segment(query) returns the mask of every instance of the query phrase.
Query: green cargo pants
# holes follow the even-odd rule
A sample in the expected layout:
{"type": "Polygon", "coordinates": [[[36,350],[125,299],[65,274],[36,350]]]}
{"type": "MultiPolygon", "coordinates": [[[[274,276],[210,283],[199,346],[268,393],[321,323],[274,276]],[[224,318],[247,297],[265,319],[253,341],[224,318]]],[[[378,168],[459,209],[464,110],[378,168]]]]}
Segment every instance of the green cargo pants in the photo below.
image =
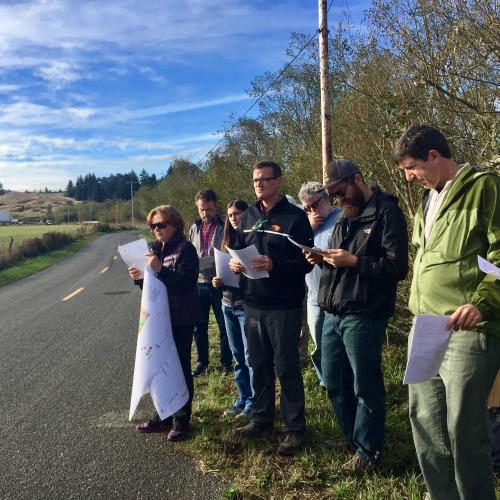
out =
{"type": "Polygon", "coordinates": [[[453,333],[446,353],[437,376],[430,381],[409,385],[409,412],[415,446],[419,462],[430,496],[434,500],[495,500],[494,483],[491,458],[491,446],[488,427],[486,401],[500,364],[500,339],[483,333],[459,330],[453,333]]]}

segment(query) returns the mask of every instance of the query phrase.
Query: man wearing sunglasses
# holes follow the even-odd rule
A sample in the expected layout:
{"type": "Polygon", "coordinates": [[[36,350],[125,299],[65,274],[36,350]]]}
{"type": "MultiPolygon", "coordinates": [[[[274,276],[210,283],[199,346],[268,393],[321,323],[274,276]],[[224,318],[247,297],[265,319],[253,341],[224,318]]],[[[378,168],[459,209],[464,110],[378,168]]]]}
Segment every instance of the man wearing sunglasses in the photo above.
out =
{"type": "MultiPolygon", "coordinates": [[[[332,206],[325,188],[318,182],[307,182],[301,186],[298,197],[307,215],[313,231],[314,239],[314,246],[321,249],[327,249],[329,244],[335,222],[341,210],[332,206]]],[[[315,347],[311,357],[314,366],[321,385],[324,386],[321,374],[321,337],[324,319],[324,310],[318,306],[317,300],[321,271],[321,266],[315,266],[311,272],[306,275],[307,295],[306,307],[307,315],[307,322],[315,347]]]]}
{"type": "Polygon", "coordinates": [[[325,189],[341,206],[342,212],[337,219],[329,246],[324,255],[306,254],[307,260],[322,265],[317,303],[326,311],[322,335],[321,365],[323,381],[344,438],[334,443],[334,450],[352,452],[352,457],[341,467],[344,473],[350,475],[362,475],[374,469],[382,460],[385,426],[385,390],[381,364],[382,346],[388,319],[394,314],[397,282],[406,276],[408,268],[408,240],[406,223],[396,197],[366,184],[358,166],[349,160],[339,159],[327,164],[325,189]]]}

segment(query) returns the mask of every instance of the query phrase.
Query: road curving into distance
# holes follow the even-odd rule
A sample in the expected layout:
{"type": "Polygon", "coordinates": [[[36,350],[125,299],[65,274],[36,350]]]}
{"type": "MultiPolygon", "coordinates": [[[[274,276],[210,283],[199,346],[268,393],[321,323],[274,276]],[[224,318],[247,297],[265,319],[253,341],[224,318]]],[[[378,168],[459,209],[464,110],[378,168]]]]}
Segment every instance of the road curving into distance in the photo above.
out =
{"type": "MultiPolygon", "coordinates": [[[[140,435],[133,430],[134,424],[127,421],[133,372],[140,294],[129,278],[124,264],[117,255],[117,243],[123,244],[137,238],[133,233],[118,233],[99,237],[77,254],[39,273],[0,289],[0,498],[30,499],[63,498],[166,498],[218,498],[228,485],[225,480],[199,472],[193,459],[182,454],[182,445],[166,443],[163,435],[140,435]]],[[[152,405],[142,401],[136,416],[139,420],[150,413],[152,405]]]]}

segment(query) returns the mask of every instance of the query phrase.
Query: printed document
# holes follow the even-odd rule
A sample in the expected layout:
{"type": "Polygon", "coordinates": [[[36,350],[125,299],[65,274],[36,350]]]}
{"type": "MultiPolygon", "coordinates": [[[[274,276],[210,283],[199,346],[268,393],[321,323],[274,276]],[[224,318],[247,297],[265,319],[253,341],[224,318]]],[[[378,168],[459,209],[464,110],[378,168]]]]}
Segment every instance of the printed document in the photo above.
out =
{"type": "Polygon", "coordinates": [[[144,276],[144,271],[146,267],[148,259],[145,254],[150,251],[146,242],[144,239],[140,239],[124,245],[118,246],[118,251],[123,260],[128,267],[134,267],[140,270],[144,276]]]}
{"type": "Polygon", "coordinates": [[[500,268],[499,268],[480,256],[478,254],[478,263],[480,270],[487,274],[488,274],[495,277],[496,279],[500,279],[500,268]]]}
{"type": "Polygon", "coordinates": [[[291,243],[300,248],[304,251],[308,253],[311,253],[321,255],[325,255],[325,250],[319,249],[321,248],[309,247],[301,244],[292,239],[289,235],[287,238],[291,243]]]}
{"type": "Polygon", "coordinates": [[[214,248],[215,260],[216,276],[220,278],[224,284],[224,285],[239,288],[239,283],[238,276],[231,270],[229,266],[229,262],[231,259],[231,255],[227,253],[221,251],[214,248]]]}
{"type": "Polygon", "coordinates": [[[161,419],[169,417],[185,405],[189,397],[188,391],[173,337],[168,299],[167,290],[164,284],[154,276],[150,269],[146,269],[144,276],[136,351],[134,374],[129,416],[131,420],[143,395],[150,393],[155,407],[161,419]]]}
{"type": "Polygon", "coordinates": [[[405,384],[412,384],[427,381],[437,375],[449,343],[452,334],[452,330],[447,328],[448,316],[424,315],[417,315],[410,336],[411,341],[409,346],[407,364],[403,382],[405,384]]]}
{"type": "Polygon", "coordinates": [[[232,250],[226,246],[227,249],[230,255],[244,266],[245,270],[244,275],[251,279],[258,279],[270,277],[268,271],[256,271],[251,268],[251,264],[252,260],[259,257],[260,255],[255,245],[252,245],[241,250],[232,250]]]}

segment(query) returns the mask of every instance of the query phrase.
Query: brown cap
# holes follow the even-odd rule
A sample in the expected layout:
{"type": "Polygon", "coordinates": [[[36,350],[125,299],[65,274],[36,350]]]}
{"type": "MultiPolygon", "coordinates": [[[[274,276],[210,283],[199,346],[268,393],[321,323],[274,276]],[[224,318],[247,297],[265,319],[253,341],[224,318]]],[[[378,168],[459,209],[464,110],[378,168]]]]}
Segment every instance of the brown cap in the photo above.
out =
{"type": "Polygon", "coordinates": [[[324,188],[327,188],[346,178],[356,174],[361,173],[360,168],[356,164],[349,160],[345,159],[338,159],[333,161],[326,166],[326,176],[324,188]]]}

